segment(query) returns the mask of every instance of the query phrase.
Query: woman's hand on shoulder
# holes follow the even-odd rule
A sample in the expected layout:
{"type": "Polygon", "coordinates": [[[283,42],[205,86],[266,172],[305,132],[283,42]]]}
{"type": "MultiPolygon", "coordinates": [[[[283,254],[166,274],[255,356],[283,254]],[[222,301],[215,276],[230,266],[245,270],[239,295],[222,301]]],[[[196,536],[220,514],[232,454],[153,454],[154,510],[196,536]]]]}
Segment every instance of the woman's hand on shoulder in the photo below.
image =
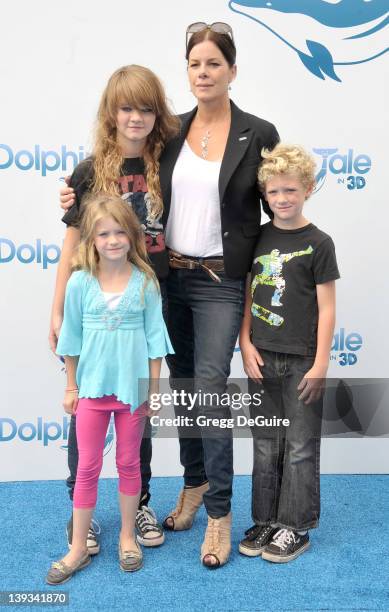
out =
{"type": "Polygon", "coordinates": [[[78,402],[78,390],[70,390],[72,391],[65,390],[65,394],[63,404],[64,411],[68,414],[73,415],[76,413],[78,402]]]}
{"type": "Polygon", "coordinates": [[[75,194],[73,188],[69,187],[63,187],[60,191],[60,206],[63,210],[67,211],[75,202],[75,194]]]}
{"type": "Polygon", "coordinates": [[[68,185],[70,177],[65,177],[66,186],[60,189],[60,206],[63,210],[67,210],[74,204],[75,200],[75,193],[73,188],[68,185]]]}

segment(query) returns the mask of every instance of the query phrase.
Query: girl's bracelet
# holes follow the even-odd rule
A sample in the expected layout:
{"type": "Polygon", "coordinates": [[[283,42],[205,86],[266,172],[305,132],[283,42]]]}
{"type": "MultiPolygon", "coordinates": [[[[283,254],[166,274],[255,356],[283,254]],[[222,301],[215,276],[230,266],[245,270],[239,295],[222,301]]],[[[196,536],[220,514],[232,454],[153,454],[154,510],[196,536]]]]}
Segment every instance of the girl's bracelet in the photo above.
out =
{"type": "Polygon", "coordinates": [[[73,388],[75,389],[65,389],[66,392],[77,392],[80,390],[77,388],[73,388]]]}

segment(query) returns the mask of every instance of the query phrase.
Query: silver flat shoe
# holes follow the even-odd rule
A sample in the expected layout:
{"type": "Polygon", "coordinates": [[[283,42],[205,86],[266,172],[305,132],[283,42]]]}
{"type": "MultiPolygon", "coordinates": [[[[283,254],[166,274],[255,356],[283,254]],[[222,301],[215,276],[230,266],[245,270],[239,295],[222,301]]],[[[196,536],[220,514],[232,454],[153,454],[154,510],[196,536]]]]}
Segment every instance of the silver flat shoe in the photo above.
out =
{"type": "Polygon", "coordinates": [[[90,564],[91,558],[89,554],[87,553],[74,568],[69,566],[61,560],[52,563],[51,567],[46,577],[46,583],[52,585],[57,585],[62,584],[68,581],[72,577],[74,573],[84,568],[90,564]]]}
{"type": "Polygon", "coordinates": [[[138,551],[133,550],[127,551],[128,550],[123,551],[121,547],[120,540],[119,542],[119,558],[120,568],[124,571],[129,572],[133,572],[139,570],[143,565],[143,555],[140,547],[137,541],[134,541],[138,551]]]}

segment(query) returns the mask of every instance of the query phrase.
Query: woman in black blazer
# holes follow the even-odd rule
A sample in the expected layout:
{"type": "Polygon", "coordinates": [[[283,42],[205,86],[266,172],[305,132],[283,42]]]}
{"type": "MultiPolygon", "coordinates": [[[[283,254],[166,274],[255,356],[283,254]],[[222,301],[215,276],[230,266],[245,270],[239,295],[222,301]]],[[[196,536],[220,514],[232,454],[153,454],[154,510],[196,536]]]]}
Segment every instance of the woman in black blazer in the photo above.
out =
{"type": "MultiPolygon", "coordinates": [[[[258,167],[261,161],[261,151],[263,147],[271,149],[278,143],[279,137],[275,127],[271,123],[243,111],[230,100],[231,116],[231,124],[219,176],[219,191],[224,263],[226,272],[230,278],[244,278],[251,267],[253,250],[259,235],[261,215],[260,194],[257,182],[258,167]]],[[[180,115],[181,125],[180,135],[167,144],[160,161],[160,180],[164,204],[163,222],[165,227],[169,215],[171,195],[171,181],[176,161],[197,111],[197,107],[187,113],[180,115]]],[[[266,202],[262,202],[265,212],[271,214],[266,202]]]]}
{"type": "Polygon", "coordinates": [[[215,568],[227,562],[230,551],[231,504],[233,467],[231,429],[221,429],[222,419],[230,417],[228,407],[217,405],[218,400],[204,399],[204,393],[216,394],[212,398],[221,398],[224,393],[244,307],[245,277],[251,266],[254,247],[260,231],[260,195],[257,183],[257,171],[263,147],[272,149],[279,139],[274,125],[241,110],[229,100],[228,89],[236,74],[235,58],[236,52],[231,29],[227,24],[218,23],[210,25],[195,23],[187,29],[187,45],[188,75],[192,92],[199,102],[196,108],[180,117],[182,124],[179,136],[167,144],[160,161],[160,180],[164,206],[165,242],[170,251],[170,271],[167,284],[168,296],[168,329],[176,353],[168,358],[172,388],[202,394],[196,410],[189,411],[185,405],[176,406],[176,415],[192,418],[191,425],[179,428],[180,456],[184,469],[184,485],[175,508],[164,521],[165,529],[182,530],[191,528],[196,511],[204,501],[208,516],[208,525],[201,551],[201,560],[205,566],[215,568]]]}

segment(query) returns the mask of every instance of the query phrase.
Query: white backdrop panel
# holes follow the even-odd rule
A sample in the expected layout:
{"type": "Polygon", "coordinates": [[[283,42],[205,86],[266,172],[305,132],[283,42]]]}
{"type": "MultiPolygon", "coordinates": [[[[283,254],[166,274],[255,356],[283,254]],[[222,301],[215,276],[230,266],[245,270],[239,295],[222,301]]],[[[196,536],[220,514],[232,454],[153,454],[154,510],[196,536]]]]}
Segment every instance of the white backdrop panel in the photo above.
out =
{"type": "MultiPolygon", "coordinates": [[[[332,66],[327,50],[336,62],[361,61],[385,49],[388,27],[346,45],[345,37],[367,31],[370,25],[353,23],[357,14],[349,15],[347,29],[337,28],[336,14],[330,25],[321,23],[319,15],[285,14],[259,1],[253,14],[261,23],[231,10],[227,0],[199,0],[195,3],[111,0],[110,4],[68,1],[65,8],[54,2],[40,0],[9,5],[3,10],[1,52],[2,112],[0,118],[0,191],[3,210],[0,233],[0,266],[2,297],[0,305],[1,339],[0,479],[5,480],[54,479],[65,477],[67,424],[60,407],[65,379],[61,362],[48,352],[47,337],[49,314],[58,256],[64,232],[57,201],[62,178],[71,172],[75,162],[90,150],[92,126],[100,95],[109,75],[122,64],[135,63],[147,65],[160,76],[177,113],[195,106],[186,80],[184,50],[186,24],[197,21],[226,21],[232,25],[238,49],[238,75],[230,95],[239,106],[276,124],[284,141],[301,143],[315,154],[319,169],[323,167],[320,189],[307,204],[307,217],[334,237],[342,278],[338,284],[338,316],[330,372],[334,378],[385,377],[387,372],[387,334],[388,290],[385,272],[388,268],[386,162],[388,54],[361,64],[332,66]],[[316,41],[310,71],[297,52],[308,54],[306,39],[316,41]],[[323,80],[312,73],[319,65],[328,72],[323,80]]],[[[322,469],[326,472],[387,472],[389,467],[389,440],[385,438],[328,440],[324,441],[322,469]]],[[[154,445],[153,474],[181,474],[176,440],[157,440],[154,445]]],[[[248,473],[251,468],[251,442],[247,439],[236,441],[235,465],[237,473],[248,473]]],[[[114,458],[109,441],[103,475],[114,475],[114,458]]],[[[238,352],[233,359],[233,377],[243,375],[238,352]]],[[[377,414],[387,414],[387,393],[378,406],[377,414]]],[[[336,5],[335,1],[324,0],[311,6],[336,5]]],[[[386,15],[371,22],[377,25],[386,15]]],[[[233,9],[246,11],[236,3],[233,9]]]]}

